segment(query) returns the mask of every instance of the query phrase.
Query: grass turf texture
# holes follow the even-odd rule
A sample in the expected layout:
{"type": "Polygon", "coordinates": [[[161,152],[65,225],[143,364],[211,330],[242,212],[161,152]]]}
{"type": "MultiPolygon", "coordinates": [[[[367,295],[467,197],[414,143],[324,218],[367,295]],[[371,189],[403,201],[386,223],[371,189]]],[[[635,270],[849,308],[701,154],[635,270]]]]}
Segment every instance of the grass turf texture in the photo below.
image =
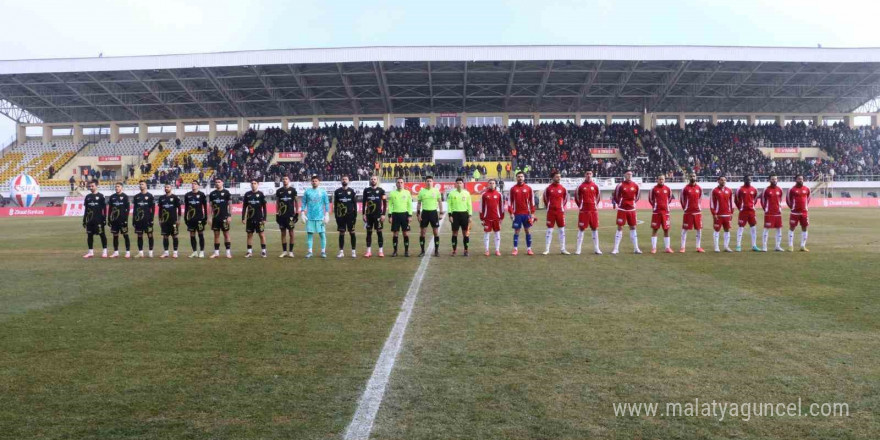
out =
{"type": "MultiPolygon", "coordinates": [[[[510,255],[509,220],[504,224],[502,257],[482,257],[482,232],[475,224],[469,260],[451,259],[447,221],[441,243],[441,258],[431,260],[404,343],[374,427],[373,439],[491,438],[875,438],[880,429],[880,339],[877,210],[813,210],[810,243],[812,253],[632,255],[627,235],[621,245],[622,255],[594,256],[588,232],[582,257],[510,255]],[[851,413],[847,418],[754,418],[750,421],[696,417],[614,417],[612,402],[688,402],[696,398],[729,402],[847,402],[851,413]]],[[[6,219],[0,222],[0,279],[0,433],[11,438],[338,438],[348,425],[419,259],[335,260],[336,232],[328,233],[328,261],[304,261],[304,234],[297,235],[297,259],[281,261],[278,232],[268,231],[270,259],[243,260],[243,226],[233,225],[235,260],[117,261],[80,259],[85,240],[77,219],[6,219]]],[[[607,255],[613,241],[613,213],[602,212],[600,242],[607,255]]],[[[573,250],[576,233],[575,213],[569,213],[568,248],[573,250]]],[[[535,227],[534,249],[544,251],[543,224],[535,227]]],[[[641,249],[650,249],[648,224],[639,226],[641,249]]],[[[188,234],[181,234],[181,255],[189,254],[188,234]]],[[[711,229],[704,229],[703,247],[711,248],[711,229]]],[[[418,253],[418,240],[413,233],[411,252],[418,253]]],[[[679,231],[672,229],[673,247],[677,247],[679,231]]]]}

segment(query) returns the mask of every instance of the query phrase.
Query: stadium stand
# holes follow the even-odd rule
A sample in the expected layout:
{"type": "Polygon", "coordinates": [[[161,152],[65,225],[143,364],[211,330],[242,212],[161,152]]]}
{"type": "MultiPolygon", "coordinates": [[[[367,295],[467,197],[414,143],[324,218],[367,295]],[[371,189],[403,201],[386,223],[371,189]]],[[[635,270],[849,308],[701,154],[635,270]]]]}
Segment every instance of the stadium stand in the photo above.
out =
{"type": "Polygon", "coordinates": [[[81,154],[88,156],[141,156],[145,150],[151,150],[160,140],[160,138],[151,138],[144,142],[140,142],[134,138],[122,138],[118,143],[113,143],[108,139],[103,139],[93,145],[81,154]]]}
{"type": "Polygon", "coordinates": [[[21,145],[10,147],[9,151],[4,152],[4,156],[0,161],[0,181],[6,181],[18,174],[24,172],[28,172],[41,181],[49,181],[58,170],[72,158],[85,146],[86,142],[75,143],[71,141],[63,140],[46,144],[41,141],[29,140],[21,145]]]}

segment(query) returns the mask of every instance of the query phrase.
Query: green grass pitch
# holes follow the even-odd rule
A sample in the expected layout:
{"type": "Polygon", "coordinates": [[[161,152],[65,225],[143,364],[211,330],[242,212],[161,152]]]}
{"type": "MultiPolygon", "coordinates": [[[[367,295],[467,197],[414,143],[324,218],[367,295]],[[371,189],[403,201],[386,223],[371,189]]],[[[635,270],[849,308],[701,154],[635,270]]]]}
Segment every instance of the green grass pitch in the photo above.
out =
{"type": "MultiPolygon", "coordinates": [[[[403,344],[373,428],[374,439],[877,439],[880,431],[880,217],[875,209],[812,210],[809,253],[712,254],[711,224],[703,232],[706,254],[632,255],[627,235],[617,256],[608,255],[613,239],[613,213],[602,212],[600,236],[604,256],[595,256],[587,233],[582,256],[509,256],[512,238],[507,219],[502,234],[502,257],[483,257],[482,229],[474,228],[469,259],[451,257],[448,223],[444,224],[439,258],[430,260],[403,344]],[[706,417],[615,417],[613,403],[689,402],[695,400],[727,402],[846,402],[850,411],[847,417],[754,417],[748,420],[706,417]]],[[[274,221],[267,222],[270,258],[244,260],[244,226],[233,224],[233,260],[189,260],[189,234],[181,233],[179,260],[82,260],[86,238],[77,218],[0,220],[0,439],[337,439],[346,430],[419,263],[419,258],[362,259],[365,234],[358,232],[359,259],[336,260],[337,233],[328,233],[328,259],[304,260],[305,234],[297,233],[296,259],[279,259],[280,242],[274,221]]],[[[544,226],[537,222],[533,246],[539,254],[544,248],[544,226]]],[[[575,213],[569,213],[568,246],[572,251],[576,236],[575,213]]],[[[642,251],[650,249],[648,224],[638,228],[642,251]]],[[[678,248],[680,212],[673,214],[672,244],[678,248]]],[[[418,253],[418,238],[414,230],[410,253],[418,253]]],[[[391,250],[390,232],[386,228],[385,251],[391,250]]]]}

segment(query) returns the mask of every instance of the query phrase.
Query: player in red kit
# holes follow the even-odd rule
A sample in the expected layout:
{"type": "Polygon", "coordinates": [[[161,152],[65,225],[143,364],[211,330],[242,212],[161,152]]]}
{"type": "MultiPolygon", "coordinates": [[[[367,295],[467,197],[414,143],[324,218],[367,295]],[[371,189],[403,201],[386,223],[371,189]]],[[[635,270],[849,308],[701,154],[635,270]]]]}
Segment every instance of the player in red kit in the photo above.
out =
{"type": "Polygon", "coordinates": [[[525,184],[525,178],[524,173],[520,172],[516,174],[516,184],[509,190],[509,200],[508,211],[512,218],[512,226],[514,230],[513,248],[512,255],[518,255],[519,232],[521,228],[525,230],[527,249],[527,255],[534,255],[531,248],[532,242],[532,237],[530,233],[530,228],[534,221],[535,205],[533,192],[531,188],[525,184]]]}
{"type": "Polygon", "coordinates": [[[638,185],[632,179],[632,171],[626,171],[624,175],[624,181],[619,184],[614,191],[612,200],[614,205],[617,209],[617,229],[612,254],[619,254],[619,245],[623,235],[623,225],[628,225],[630,229],[630,236],[634,249],[634,253],[638,254],[642,253],[638,246],[636,227],[637,223],[636,214],[636,204],[640,197],[640,190],[638,185]]]}
{"type": "Polygon", "coordinates": [[[657,184],[653,187],[649,196],[649,201],[653,209],[651,222],[652,234],[651,241],[652,247],[651,254],[657,253],[657,233],[662,227],[664,234],[664,247],[666,253],[673,253],[671,246],[669,234],[670,226],[669,202],[672,198],[672,191],[669,187],[665,185],[665,175],[659,175],[657,179],[657,184]]]}
{"type": "Polygon", "coordinates": [[[808,235],[809,218],[808,217],[808,207],[811,197],[811,191],[808,187],[804,185],[804,176],[799,174],[795,178],[796,181],[795,186],[790,189],[786,198],[786,203],[791,210],[790,217],[789,246],[790,251],[794,252],[794,232],[799,224],[802,230],[800,246],[800,251],[809,252],[806,246],[808,235]]]}
{"type": "Polygon", "coordinates": [[[739,210],[736,251],[741,252],[741,244],[744,231],[744,227],[748,224],[750,228],[750,233],[753,252],[762,250],[757,247],[757,234],[755,206],[758,200],[758,192],[756,188],[751,185],[751,180],[750,176],[744,176],[744,185],[737,190],[734,201],[737,208],[739,210]]]}
{"type": "Polygon", "coordinates": [[[764,211],[763,251],[767,253],[768,245],[769,229],[776,229],[776,246],[775,251],[780,252],[785,252],[781,246],[782,236],[782,214],[781,212],[783,200],[783,190],[777,184],[779,178],[775,175],[770,175],[770,184],[763,192],[761,196],[761,204],[764,211]]]}
{"type": "Polygon", "coordinates": [[[579,208],[578,226],[579,230],[577,240],[576,255],[580,255],[584,232],[587,227],[591,228],[595,254],[602,255],[598,242],[598,205],[601,199],[601,195],[598,186],[592,179],[592,171],[586,171],[584,182],[579,186],[575,195],[575,201],[579,208]]]}
{"type": "Polygon", "coordinates": [[[500,257],[500,246],[501,242],[500,225],[504,217],[503,207],[504,201],[502,194],[496,188],[497,183],[495,179],[488,180],[488,189],[484,191],[481,197],[481,208],[479,217],[482,223],[484,230],[484,235],[485,255],[489,257],[490,253],[489,247],[490,245],[490,239],[494,234],[495,250],[495,255],[500,257]]]}
{"type": "Polygon", "coordinates": [[[555,171],[552,174],[552,183],[545,189],[542,199],[544,204],[547,208],[547,228],[545,240],[545,248],[544,255],[548,255],[550,252],[553,228],[557,227],[559,232],[560,250],[563,255],[570,255],[565,246],[565,206],[568,201],[568,193],[565,187],[560,184],[560,174],[555,171]]]}
{"type": "Polygon", "coordinates": [[[696,250],[699,254],[705,251],[701,248],[702,222],[702,215],[700,203],[703,195],[701,187],[696,182],[696,175],[692,171],[689,175],[689,183],[681,189],[680,199],[684,213],[682,227],[680,252],[684,253],[686,249],[687,234],[690,229],[695,229],[696,233],[696,250]]]}
{"type": "Polygon", "coordinates": [[[710,211],[713,217],[713,227],[714,231],[713,235],[714,251],[720,253],[719,240],[719,234],[722,228],[724,231],[724,252],[733,252],[729,247],[731,221],[733,213],[733,192],[726,185],[726,178],[722,176],[718,178],[718,186],[713,189],[710,198],[710,211]]]}

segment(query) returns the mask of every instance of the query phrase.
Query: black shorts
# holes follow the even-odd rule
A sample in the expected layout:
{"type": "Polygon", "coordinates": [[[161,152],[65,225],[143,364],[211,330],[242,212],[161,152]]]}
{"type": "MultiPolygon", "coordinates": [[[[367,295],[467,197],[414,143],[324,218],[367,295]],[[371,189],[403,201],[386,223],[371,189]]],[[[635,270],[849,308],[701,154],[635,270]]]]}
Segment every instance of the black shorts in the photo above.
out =
{"type": "Polygon", "coordinates": [[[111,234],[118,234],[120,233],[126,235],[129,233],[128,229],[128,225],[127,220],[126,222],[110,223],[111,234]]]}
{"type": "Polygon", "coordinates": [[[161,235],[165,236],[170,235],[178,235],[178,227],[177,223],[160,223],[161,235]]]}
{"type": "Polygon", "coordinates": [[[410,230],[409,219],[410,216],[406,213],[391,213],[391,231],[396,232],[400,230],[407,232],[410,230]]]}
{"type": "Polygon", "coordinates": [[[86,232],[89,234],[93,234],[100,235],[105,233],[105,223],[90,223],[85,225],[86,232]]]}
{"type": "Polygon", "coordinates": [[[470,215],[466,212],[455,212],[451,213],[450,212],[452,231],[454,232],[460,229],[464,231],[468,231],[469,227],[470,219],[470,215]]]}
{"type": "Polygon", "coordinates": [[[383,228],[383,223],[381,220],[380,222],[381,216],[375,216],[367,215],[365,225],[366,230],[374,230],[381,231],[383,228]]]}
{"type": "Polygon", "coordinates": [[[206,220],[198,220],[196,221],[192,221],[186,222],[187,230],[190,232],[203,232],[205,228],[206,224],[206,220]]]}
{"type": "Polygon", "coordinates": [[[153,224],[149,222],[134,222],[133,227],[134,225],[134,230],[136,234],[144,234],[142,233],[152,234],[153,230],[153,224]]]}
{"type": "Polygon", "coordinates": [[[250,234],[255,233],[263,233],[265,229],[264,223],[260,221],[246,221],[246,233],[250,234]]]}
{"type": "Polygon", "coordinates": [[[228,217],[221,220],[215,217],[212,222],[212,231],[221,231],[226,232],[230,230],[230,223],[228,217]]]}
{"type": "Polygon", "coordinates": [[[353,215],[349,215],[342,217],[336,217],[337,229],[338,232],[346,232],[344,231],[353,232],[357,221],[357,215],[355,214],[353,215]]]}
{"type": "Polygon", "coordinates": [[[297,219],[292,216],[276,216],[276,222],[279,227],[282,231],[286,230],[290,230],[294,229],[297,219]]]}
{"type": "Polygon", "coordinates": [[[429,225],[433,228],[439,228],[439,215],[437,210],[428,211],[424,209],[421,214],[420,228],[425,228],[429,226],[429,225]]]}

